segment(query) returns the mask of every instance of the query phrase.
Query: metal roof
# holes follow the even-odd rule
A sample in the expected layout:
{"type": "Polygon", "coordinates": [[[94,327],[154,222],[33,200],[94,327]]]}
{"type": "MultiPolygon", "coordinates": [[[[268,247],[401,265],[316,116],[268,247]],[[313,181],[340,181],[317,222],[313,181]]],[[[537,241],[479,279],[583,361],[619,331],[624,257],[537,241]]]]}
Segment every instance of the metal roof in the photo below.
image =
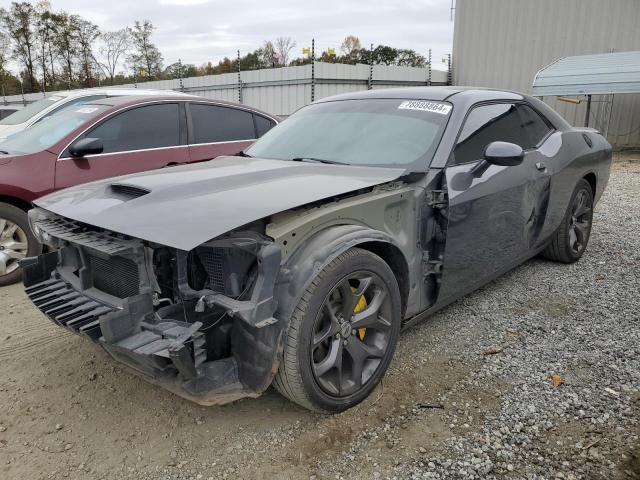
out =
{"type": "Polygon", "coordinates": [[[640,93],[640,51],[623,52],[563,57],[551,64],[538,71],[533,81],[533,96],[545,96],[597,94],[640,93]]]}

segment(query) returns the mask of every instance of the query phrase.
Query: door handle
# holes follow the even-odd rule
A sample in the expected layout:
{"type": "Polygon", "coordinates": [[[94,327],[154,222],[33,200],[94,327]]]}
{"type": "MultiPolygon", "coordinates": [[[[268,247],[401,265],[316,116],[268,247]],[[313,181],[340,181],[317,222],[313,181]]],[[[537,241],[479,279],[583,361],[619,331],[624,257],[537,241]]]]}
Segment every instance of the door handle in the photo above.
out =
{"type": "Polygon", "coordinates": [[[546,171],[547,167],[546,166],[543,162],[539,162],[535,164],[536,169],[540,171],[546,171]]]}

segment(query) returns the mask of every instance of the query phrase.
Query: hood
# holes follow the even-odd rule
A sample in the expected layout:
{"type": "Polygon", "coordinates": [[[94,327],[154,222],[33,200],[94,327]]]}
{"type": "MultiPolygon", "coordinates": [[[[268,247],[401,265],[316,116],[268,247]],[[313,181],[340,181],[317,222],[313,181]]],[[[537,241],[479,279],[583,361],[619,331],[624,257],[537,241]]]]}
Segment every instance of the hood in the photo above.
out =
{"type": "Polygon", "coordinates": [[[404,173],[404,169],[347,166],[237,157],[220,157],[211,161],[114,178],[77,186],[43,197],[34,203],[38,206],[62,216],[134,237],[185,250],[191,250],[202,243],[250,222],[306,204],[397,179],[404,173]]]}

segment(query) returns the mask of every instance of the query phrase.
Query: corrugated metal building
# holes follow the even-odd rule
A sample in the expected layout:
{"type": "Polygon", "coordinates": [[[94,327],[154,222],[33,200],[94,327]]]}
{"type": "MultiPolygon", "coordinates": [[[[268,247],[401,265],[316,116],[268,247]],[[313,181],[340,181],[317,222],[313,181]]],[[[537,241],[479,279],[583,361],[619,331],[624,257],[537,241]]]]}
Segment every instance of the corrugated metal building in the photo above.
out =
{"type": "MultiPolygon", "coordinates": [[[[453,72],[454,84],[511,89],[530,93],[533,80],[538,70],[565,56],[640,50],[640,0],[456,0],[453,57],[453,72]]],[[[640,94],[620,94],[613,96],[594,96],[590,124],[604,131],[609,123],[608,140],[617,147],[640,146],[640,94]]],[[[578,105],[559,101],[553,97],[542,98],[573,124],[582,125],[584,121],[586,101],[578,105]]]]}
{"type": "MultiPolygon", "coordinates": [[[[241,88],[238,79],[238,73],[230,73],[171,80],[162,80],[137,83],[136,87],[165,90],[175,90],[215,99],[237,101],[241,98],[242,103],[278,115],[286,116],[312,101],[312,69],[310,65],[248,71],[240,72],[241,88]]],[[[313,75],[314,100],[336,94],[368,89],[371,74],[371,88],[406,87],[428,85],[443,85],[448,83],[449,72],[426,68],[374,65],[373,70],[367,65],[351,65],[316,62],[313,75]]],[[[32,93],[23,96],[17,95],[4,97],[5,104],[18,104],[42,99],[43,93],[32,93]]],[[[131,89],[132,84],[116,86],[131,89]]]]}

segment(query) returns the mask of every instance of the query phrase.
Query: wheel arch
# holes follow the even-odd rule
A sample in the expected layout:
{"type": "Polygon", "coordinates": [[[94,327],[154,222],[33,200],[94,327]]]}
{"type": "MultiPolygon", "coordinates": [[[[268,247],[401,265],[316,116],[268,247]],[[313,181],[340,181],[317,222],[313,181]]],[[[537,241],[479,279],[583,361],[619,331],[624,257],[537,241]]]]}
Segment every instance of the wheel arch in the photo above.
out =
{"type": "Polygon", "coordinates": [[[0,203],[5,203],[16,207],[26,212],[33,207],[31,203],[20,199],[16,197],[5,195],[0,195],[0,203]]]}
{"type": "Polygon", "coordinates": [[[597,177],[595,173],[596,172],[591,171],[583,176],[582,178],[584,179],[590,184],[594,198],[595,198],[597,190],[596,191],[597,183],[597,177]]]}
{"type": "Polygon", "coordinates": [[[281,269],[281,275],[276,290],[276,296],[278,303],[276,317],[288,321],[305,291],[315,276],[327,265],[342,253],[355,247],[361,248],[377,255],[383,259],[393,271],[399,286],[401,296],[403,316],[406,309],[410,284],[408,263],[403,253],[388,234],[380,231],[358,225],[340,225],[327,228],[317,233],[293,252],[285,261],[281,269]]]}

